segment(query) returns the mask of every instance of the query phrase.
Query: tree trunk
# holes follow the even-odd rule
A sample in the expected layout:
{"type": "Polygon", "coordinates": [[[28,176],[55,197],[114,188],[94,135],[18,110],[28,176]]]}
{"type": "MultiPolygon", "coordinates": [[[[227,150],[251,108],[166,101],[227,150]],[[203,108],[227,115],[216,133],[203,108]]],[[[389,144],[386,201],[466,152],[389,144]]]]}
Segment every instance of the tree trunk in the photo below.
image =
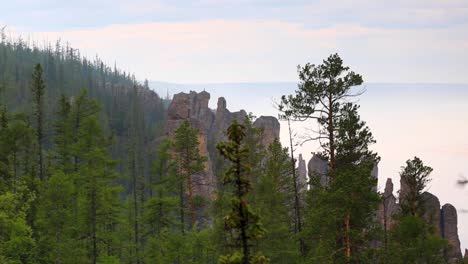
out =
{"type": "Polygon", "coordinates": [[[185,232],[185,227],[184,210],[184,195],[183,180],[181,179],[179,187],[179,192],[180,212],[179,210],[180,216],[181,232],[184,236],[185,232]]]}
{"type": "MultiPolygon", "coordinates": [[[[295,162],[294,155],[293,143],[290,122],[289,117],[288,120],[288,127],[289,131],[290,147],[291,158],[292,172],[293,177],[294,197],[295,198],[294,205],[295,220],[294,227],[294,233],[296,234],[301,232],[302,230],[302,223],[300,211],[300,203],[299,192],[297,184],[297,178],[295,162]]],[[[301,256],[305,256],[305,247],[304,242],[302,238],[299,238],[301,256]]]]}
{"type": "Polygon", "coordinates": [[[189,176],[188,179],[188,183],[189,199],[191,215],[191,227],[195,226],[196,221],[196,217],[195,206],[193,200],[193,184],[191,178],[191,176],[189,176]]]}
{"type": "Polygon", "coordinates": [[[329,105],[328,116],[328,127],[330,150],[330,176],[333,178],[334,171],[336,167],[335,146],[334,130],[333,109],[333,102],[332,95],[330,92],[328,100],[329,105]]]}
{"type": "Polygon", "coordinates": [[[347,261],[348,264],[351,256],[351,250],[350,231],[350,214],[348,213],[345,219],[345,253],[347,261]]]}
{"type": "MultiPolygon", "coordinates": [[[[236,183],[238,188],[237,193],[239,200],[239,212],[241,232],[241,241],[242,245],[243,257],[242,263],[244,264],[248,264],[250,263],[249,248],[247,234],[248,216],[244,215],[244,211],[245,202],[243,199],[244,194],[242,190],[241,181],[241,163],[240,159],[237,159],[236,162],[237,169],[236,170],[236,183]]],[[[237,152],[238,152],[240,151],[238,149],[237,152]]],[[[238,154],[239,157],[239,153],[236,154],[238,154]]]]}
{"type": "Polygon", "coordinates": [[[98,254],[97,249],[97,221],[96,216],[97,218],[96,197],[96,191],[95,186],[92,187],[91,200],[91,215],[92,235],[92,247],[93,245],[92,254],[93,264],[97,263],[98,254]]]}

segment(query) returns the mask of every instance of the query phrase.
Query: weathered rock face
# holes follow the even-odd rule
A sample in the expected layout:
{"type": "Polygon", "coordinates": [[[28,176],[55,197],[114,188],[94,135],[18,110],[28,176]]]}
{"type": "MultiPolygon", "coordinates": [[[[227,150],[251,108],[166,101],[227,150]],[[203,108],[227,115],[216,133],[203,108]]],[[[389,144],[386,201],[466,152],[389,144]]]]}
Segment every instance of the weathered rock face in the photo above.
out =
{"type": "MultiPolygon", "coordinates": [[[[168,114],[165,129],[167,136],[171,137],[182,122],[188,119],[192,126],[198,129],[199,133],[199,147],[200,153],[208,158],[205,167],[205,171],[202,175],[194,175],[196,184],[194,188],[195,195],[199,195],[206,198],[212,199],[217,185],[217,178],[214,174],[214,169],[213,162],[218,155],[215,148],[216,144],[227,139],[225,132],[234,120],[243,123],[247,117],[247,113],[243,110],[236,112],[229,112],[226,101],[223,97],[219,97],[216,112],[208,107],[210,98],[210,94],[204,91],[199,93],[192,91],[189,93],[180,93],[175,95],[168,108],[168,114]]],[[[279,132],[280,128],[278,120],[273,117],[266,117],[262,116],[254,122],[254,126],[263,129],[262,143],[267,147],[275,138],[279,138],[279,132]]]]}
{"type": "Polygon", "coordinates": [[[383,202],[379,205],[378,217],[379,221],[385,230],[390,230],[396,225],[396,221],[394,220],[394,216],[399,212],[400,208],[398,204],[397,205],[397,200],[393,193],[393,184],[392,180],[388,177],[386,184],[385,190],[383,194],[383,202]]]}
{"type": "Polygon", "coordinates": [[[407,195],[409,191],[409,187],[406,181],[403,177],[400,177],[400,183],[399,198],[399,202],[403,201],[406,196],[407,195]]]}
{"type": "Polygon", "coordinates": [[[298,169],[297,167],[298,175],[298,184],[299,182],[301,192],[305,192],[307,189],[307,172],[306,163],[302,156],[302,154],[299,154],[298,163],[298,169]]]}
{"type": "Polygon", "coordinates": [[[199,143],[199,150],[202,155],[208,158],[207,162],[205,164],[205,173],[194,176],[197,183],[194,187],[194,191],[196,194],[210,199],[216,185],[216,179],[213,174],[210,156],[208,150],[208,140],[209,134],[208,132],[215,118],[213,112],[208,107],[208,103],[210,98],[210,94],[206,92],[197,93],[195,92],[181,93],[174,95],[173,99],[168,109],[168,115],[165,128],[167,136],[172,136],[177,128],[186,120],[189,120],[192,126],[198,129],[199,133],[198,137],[199,143]]]}
{"type": "Polygon", "coordinates": [[[423,216],[426,221],[434,227],[437,234],[441,234],[440,229],[441,218],[440,209],[440,202],[438,198],[432,194],[428,192],[423,192],[422,197],[423,205],[425,214],[423,216]]]}
{"type": "Polygon", "coordinates": [[[464,260],[464,263],[468,263],[468,249],[465,249],[464,259],[463,257],[464,260]]]}
{"type": "Polygon", "coordinates": [[[448,241],[451,247],[445,252],[445,257],[450,263],[458,261],[462,258],[462,253],[460,247],[460,242],[458,234],[458,225],[457,212],[454,206],[450,204],[445,204],[441,210],[441,229],[442,237],[448,241]]]}
{"type": "Polygon", "coordinates": [[[247,113],[243,110],[237,112],[231,113],[227,108],[227,104],[225,98],[221,97],[218,99],[216,112],[214,122],[211,126],[210,131],[210,140],[215,144],[222,141],[227,140],[227,136],[226,136],[225,132],[230,125],[231,125],[234,120],[236,120],[241,123],[247,118],[247,113]]]}
{"type": "Polygon", "coordinates": [[[328,185],[328,175],[327,177],[328,169],[328,162],[317,155],[315,154],[314,153],[308,164],[308,167],[309,177],[313,182],[313,180],[318,178],[318,181],[322,187],[328,185]]]}
{"type": "Polygon", "coordinates": [[[277,118],[276,118],[272,116],[261,116],[255,120],[253,124],[254,127],[262,130],[261,144],[267,148],[274,140],[279,138],[280,130],[280,124],[277,118]]]}

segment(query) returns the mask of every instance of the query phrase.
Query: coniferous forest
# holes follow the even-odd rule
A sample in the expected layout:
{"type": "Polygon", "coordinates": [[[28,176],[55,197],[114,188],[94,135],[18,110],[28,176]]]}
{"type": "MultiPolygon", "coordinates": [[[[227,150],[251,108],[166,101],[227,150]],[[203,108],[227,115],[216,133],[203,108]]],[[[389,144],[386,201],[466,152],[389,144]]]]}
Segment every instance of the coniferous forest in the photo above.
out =
{"type": "Polygon", "coordinates": [[[453,259],[454,246],[442,237],[425,209],[425,193],[433,169],[417,157],[408,157],[406,164],[402,164],[400,175],[406,185],[404,194],[400,194],[399,209],[381,223],[378,212],[389,196],[377,191],[377,180],[371,172],[381,159],[372,149],[375,140],[371,129],[359,115],[359,104],[353,103],[363,92],[355,88],[363,83],[363,77],[348,67],[338,54],[333,54],[317,64],[308,63],[298,67],[298,86],[295,93],[283,96],[278,107],[278,117],[288,123],[304,120],[314,121],[319,129],[308,139],[320,142],[320,152],[316,155],[326,165],[323,171],[309,171],[307,183],[300,181],[296,154],[292,143],[285,146],[276,138],[267,146],[261,144],[264,131],[255,126],[253,115],[232,119],[219,142],[203,142],[198,126],[188,118],[177,126],[172,133],[167,133],[165,126],[169,112],[170,98],[162,98],[148,87],[148,82],[140,83],[129,73],[105,64],[97,57],[92,59],[81,56],[79,50],[60,42],[40,46],[20,39],[12,40],[2,34],[0,45],[0,263],[10,264],[29,263],[173,264],[198,263],[246,264],[281,263],[463,263],[461,257],[453,259]],[[200,181],[207,169],[212,164],[215,181],[211,195],[200,195],[200,181]],[[210,144],[210,153],[201,152],[200,144],[210,144]]]}

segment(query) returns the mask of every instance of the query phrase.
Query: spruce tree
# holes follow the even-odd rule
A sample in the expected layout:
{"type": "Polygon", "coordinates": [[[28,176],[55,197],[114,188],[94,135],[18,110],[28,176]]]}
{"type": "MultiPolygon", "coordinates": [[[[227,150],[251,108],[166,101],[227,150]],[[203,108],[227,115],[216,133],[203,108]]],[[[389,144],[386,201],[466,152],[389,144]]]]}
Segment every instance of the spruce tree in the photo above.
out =
{"type": "Polygon", "coordinates": [[[39,234],[39,249],[41,253],[41,262],[46,263],[71,263],[75,261],[85,261],[80,257],[79,246],[79,240],[73,235],[76,231],[76,223],[73,217],[73,202],[74,186],[71,175],[66,174],[59,170],[55,169],[53,174],[48,178],[43,186],[39,200],[38,210],[36,224],[39,234]]]}
{"type": "Polygon", "coordinates": [[[39,177],[41,181],[45,179],[43,154],[44,134],[44,102],[45,88],[45,83],[43,79],[43,70],[41,64],[37,64],[34,69],[32,77],[32,84],[31,89],[33,97],[34,113],[35,118],[36,116],[36,133],[38,148],[38,161],[39,177]]]}
{"type": "Polygon", "coordinates": [[[116,243],[114,235],[115,234],[119,212],[118,194],[121,190],[115,183],[115,179],[116,175],[113,169],[115,162],[108,154],[108,148],[111,142],[109,138],[105,137],[96,116],[91,116],[82,120],[81,126],[78,132],[79,139],[76,145],[76,152],[80,162],[78,168],[77,180],[80,184],[79,198],[81,232],[84,237],[83,241],[87,252],[89,262],[96,264],[100,258],[112,258],[115,253],[112,245],[116,243]]]}
{"type": "Polygon", "coordinates": [[[292,183],[293,177],[291,170],[291,163],[287,148],[283,148],[277,138],[270,145],[266,154],[261,174],[251,193],[250,199],[251,203],[258,211],[262,218],[262,223],[267,232],[264,239],[258,242],[258,248],[270,259],[272,263],[295,263],[299,262],[301,253],[300,241],[298,241],[298,234],[295,228],[295,213],[290,211],[295,205],[295,191],[292,183]]]}
{"type": "Polygon", "coordinates": [[[66,96],[62,95],[58,103],[59,108],[56,114],[56,120],[54,123],[54,135],[53,140],[54,146],[54,150],[52,153],[52,159],[55,163],[54,165],[64,172],[68,173],[72,172],[73,168],[72,159],[72,151],[71,146],[73,143],[73,134],[71,118],[70,111],[71,113],[71,105],[70,100],[66,96]]]}
{"type": "Polygon", "coordinates": [[[238,124],[236,120],[228,127],[227,134],[229,141],[218,143],[217,148],[222,156],[231,162],[231,165],[224,176],[223,181],[224,185],[232,185],[234,192],[231,199],[231,212],[224,218],[226,230],[230,232],[234,246],[239,250],[231,254],[220,256],[219,263],[240,263],[244,264],[255,263],[267,263],[268,259],[261,254],[253,254],[251,248],[253,242],[264,237],[266,232],[261,223],[259,215],[253,212],[247,201],[247,196],[252,187],[250,182],[251,170],[248,160],[250,153],[250,148],[244,144],[245,136],[245,126],[238,124]]]}

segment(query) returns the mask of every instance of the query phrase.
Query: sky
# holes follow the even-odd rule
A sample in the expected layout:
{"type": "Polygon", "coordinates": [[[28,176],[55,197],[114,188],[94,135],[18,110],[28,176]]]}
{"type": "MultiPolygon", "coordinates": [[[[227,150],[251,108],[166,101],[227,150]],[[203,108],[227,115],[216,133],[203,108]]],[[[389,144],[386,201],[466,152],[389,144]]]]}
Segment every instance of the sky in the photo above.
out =
{"type": "MultiPolygon", "coordinates": [[[[346,65],[363,76],[369,91],[360,100],[362,115],[372,129],[378,142],[375,147],[382,157],[380,168],[380,188],[387,177],[391,177],[398,188],[398,171],[405,161],[416,154],[434,168],[434,179],[429,189],[440,198],[442,203],[451,203],[460,209],[468,209],[465,203],[468,191],[454,186],[460,175],[468,176],[468,84],[468,0],[328,0],[324,1],[282,0],[202,0],[198,1],[102,0],[16,0],[1,2],[0,26],[6,25],[6,35],[40,43],[61,39],[62,43],[68,42],[91,59],[97,54],[110,65],[116,64],[124,70],[133,72],[139,80],[148,79],[154,81],[200,85],[172,86],[173,91],[206,88],[212,95],[213,106],[218,96],[225,96],[232,110],[243,108],[258,115],[277,115],[271,103],[285,93],[293,93],[297,79],[297,65],[310,62],[318,64],[332,53],[339,53],[346,65]]],[[[459,212],[460,233],[463,245],[468,247],[468,214],[459,212]]],[[[316,147],[312,143],[300,150],[308,157],[316,147]]]]}
{"type": "Polygon", "coordinates": [[[468,83],[468,51],[468,0],[338,0],[316,1],[291,0],[287,1],[273,0],[248,1],[244,0],[157,1],[141,0],[126,1],[120,0],[40,0],[3,1],[0,25],[7,25],[7,32],[40,41],[61,39],[69,42],[90,57],[94,57],[96,53],[111,65],[115,62],[123,68],[136,74],[137,78],[180,83],[198,83],[296,81],[297,77],[296,66],[308,62],[317,63],[332,53],[338,52],[347,64],[363,75],[366,82],[433,83],[468,83]]]}

